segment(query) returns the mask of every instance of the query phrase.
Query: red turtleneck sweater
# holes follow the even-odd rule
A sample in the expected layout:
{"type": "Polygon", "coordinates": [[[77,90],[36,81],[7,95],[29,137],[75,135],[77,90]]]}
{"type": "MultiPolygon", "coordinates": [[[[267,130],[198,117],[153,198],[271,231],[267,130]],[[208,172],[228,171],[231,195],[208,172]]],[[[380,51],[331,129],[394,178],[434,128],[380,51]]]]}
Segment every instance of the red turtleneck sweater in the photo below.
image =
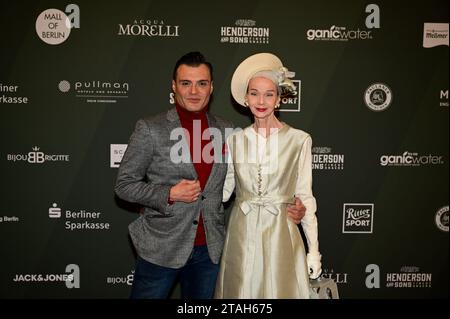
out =
{"type": "MultiPolygon", "coordinates": [[[[176,104],[176,109],[178,113],[182,127],[189,132],[189,141],[191,157],[195,169],[197,173],[201,189],[203,191],[209,177],[213,163],[205,163],[202,154],[203,149],[211,140],[203,140],[202,135],[204,130],[209,128],[206,114],[207,110],[207,106],[201,111],[196,113],[188,111],[176,104]],[[196,128],[200,123],[200,130],[196,129],[196,133],[200,136],[194,136],[194,121],[196,121],[196,128]],[[194,150],[194,145],[197,148],[194,150]]],[[[194,246],[206,245],[206,239],[202,213],[201,211],[199,218],[194,246]]]]}

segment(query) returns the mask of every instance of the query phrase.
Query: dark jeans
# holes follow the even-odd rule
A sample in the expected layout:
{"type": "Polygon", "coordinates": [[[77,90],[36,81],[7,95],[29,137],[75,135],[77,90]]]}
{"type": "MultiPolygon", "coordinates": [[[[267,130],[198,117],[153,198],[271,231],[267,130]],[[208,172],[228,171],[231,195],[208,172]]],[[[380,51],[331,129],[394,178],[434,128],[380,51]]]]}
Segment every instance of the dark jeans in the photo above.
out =
{"type": "Polygon", "coordinates": [[[219,264],[213,264],[208,255],[207,245],[203,246],[195,246],[192,253],[187,262],[182,268],[176,269],[164,267],[151,263],[138,256],[134,276],[130,299],[160,299],[167,298],[178,277],[180,279],[181,289],[181,298],[186,299],[209,299],[213,297],[219,268],[219,264]]]}

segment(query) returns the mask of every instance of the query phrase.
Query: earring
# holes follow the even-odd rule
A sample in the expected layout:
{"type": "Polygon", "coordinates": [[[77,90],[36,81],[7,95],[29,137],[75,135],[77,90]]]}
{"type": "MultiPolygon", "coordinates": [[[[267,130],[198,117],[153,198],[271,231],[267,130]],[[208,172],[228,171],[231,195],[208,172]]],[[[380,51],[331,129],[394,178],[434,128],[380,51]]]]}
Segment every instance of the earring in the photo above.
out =
{"type": "Polygon", "coordinates": [[[249,105],[247,101],[244,101],[245,108],[246,107],[250,106],[249,105]]]}
{"type": "Polygon", "coordinates": [[[279,108],[280,106],[280,104],[279,103],[275,105],[275,108],[279,108]]]}

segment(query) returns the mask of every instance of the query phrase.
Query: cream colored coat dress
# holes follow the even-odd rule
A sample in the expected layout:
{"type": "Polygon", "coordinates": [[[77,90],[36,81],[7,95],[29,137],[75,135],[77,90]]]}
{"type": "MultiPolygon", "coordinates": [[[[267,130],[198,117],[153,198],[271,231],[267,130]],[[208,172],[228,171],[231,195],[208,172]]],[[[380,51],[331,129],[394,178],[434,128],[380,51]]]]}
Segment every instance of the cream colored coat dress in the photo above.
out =
{"type": "Polygon", "coordinates": [[[222,200],[227,201],[235,189],[236,199],[230,216],[215,294],[215,298],[309,298],[309,281],[304,244],[298,227],[287,215],[286,205],[293,202],[294,195],[300,198],[306,207],[306,213],[301,222],[311,251],[318,251],[316,208],[316,202],[312,192],[311,138],[307,133],[284,124],[282,128],[271,133],[267,139],[256,132],[252,126],[231,135],[227,140],[227,144],[230,160],[222,200]]]}

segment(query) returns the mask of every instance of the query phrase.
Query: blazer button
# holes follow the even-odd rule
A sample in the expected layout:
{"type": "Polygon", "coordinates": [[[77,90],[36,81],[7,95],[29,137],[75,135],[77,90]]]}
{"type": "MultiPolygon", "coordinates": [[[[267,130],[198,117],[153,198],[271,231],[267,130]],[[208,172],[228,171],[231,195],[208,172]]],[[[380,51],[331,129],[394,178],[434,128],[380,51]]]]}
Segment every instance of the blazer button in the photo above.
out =
{"type": "Polygon", "coordinates": [[[198,223],[197,219],[196,221],[195,219],[193,222],[194,225],[197,225],[198,223]]]}

